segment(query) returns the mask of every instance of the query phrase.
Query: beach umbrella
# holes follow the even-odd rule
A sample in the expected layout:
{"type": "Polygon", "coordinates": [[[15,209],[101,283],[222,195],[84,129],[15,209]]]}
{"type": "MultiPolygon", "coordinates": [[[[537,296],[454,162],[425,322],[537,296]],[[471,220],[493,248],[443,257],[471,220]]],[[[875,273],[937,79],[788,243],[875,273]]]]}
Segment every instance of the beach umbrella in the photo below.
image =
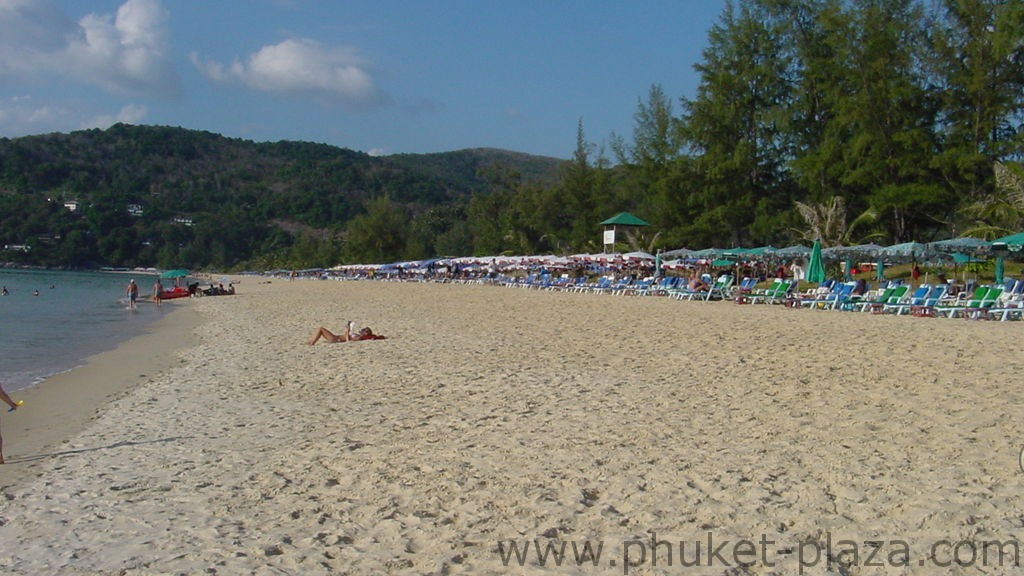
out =
{"type": "Polygon", "coordinates": [[[180,269],[175,269],[173,270],[166,270],[160,274],[160,278],[180,278],[185,277],[189,274],[188,270],[180,269]]]}
{"type": "Polygon", "coordinates": [[[811,282],[820,283],[825,281],[825,273],[820,240],[815,240],[811,250],[810,260],[806,274],[806,281],[811,282]]]}
{"type": "Polygon", "coordinates": [[[972,263],[981,263],[985,262],[985,260],[973,257],[967,254],[959,253],[952,253],[952,259],[955,265],[960,265],[972,263]]]}
{"type": "Polygon", "coordinates": [[[672,250],[662,252],[662,257],[670,259],[677,259],[682,258],[689,257],[695,252],[686,248],[679,248],[672,250]]]}
{"type": "Polygon", "coordinates": [[[907,242],[886,247],[879,250],[879,254],[888,258],[906,261],[911,261],[915,262],[925,260],[939,256],[938,253],[925,244],[917,242],[907,242]]]}
{"type": "Polygon", "coordinates": [[[776,256],[785,257],[808,257],[812,250],[808,247],[800,245],[794,245],[774,251],[776,256]]]}
{"type": "Polygon", "coordinates": [[[928,244],[928,249],[939,252],[975,252],[982,251],[990,247],[991,243],[981,239],[970,237],[962,237],[932,242],[928,244]]]}
{"type": "Polygon", "coordinates": [[[623,254],[622,257],[628,260],[655,260],[655,256],[643,251],[636,251],[623,254]]]}
{"type": "Polygon", "coordinates": [[[1017,233],[992,240],[992,246],[994,249],[1007,250],[1018,252],[1024,247],[1024,232],[1017,233]]]}
{"type": "Polygon", "coordinates": [[[859,258],[873,258],[878,256],[879,252],[883,247],[876,244],[869,243],[860,245],[850,246],[842,246],[830,247],[822,250],[822,254],[825,259],[832,260],[837,260],[856,257],[859,258]]]}
{"type": "Polygon", "coordinates": [[[1004,281],[1004,260],[1003,256],[997,256],[995,264],[995,284],[1002,284],[1004,281]]]}
{"type": "Polygon", "coordinates": [[[885,267],[884,260],[879,259],[876,266],[876,279],[879,281],[885,281],[884,271],[885,273],[885,267]]]}

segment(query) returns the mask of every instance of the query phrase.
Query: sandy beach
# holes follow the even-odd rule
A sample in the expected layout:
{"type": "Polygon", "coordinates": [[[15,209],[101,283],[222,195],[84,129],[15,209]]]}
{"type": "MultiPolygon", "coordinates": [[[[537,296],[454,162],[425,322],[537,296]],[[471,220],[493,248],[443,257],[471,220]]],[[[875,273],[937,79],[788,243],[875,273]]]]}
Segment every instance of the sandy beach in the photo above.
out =
{"type": "Polygon", "coordinates": [[[1020,323],[914,318],[638,297],[561,293],[471,285],[265,280],[245,277],[236,296],[189,299],[151,333],[33,391],[22,411],[1,414],[8,464],[0,468],[0,573],[9,574],[1012,574],[1020,571],[989,545],[1019,543],[1024,527],[1020,455],[1024,440],[1020,323]],[[349,318],[390,337],[382,341],[305,345],[317,325],[340,331],[349,318]],[[560,566],[538,553],[566,547],[560,566]],[[578,564],[572,550],[602,552],[578,564]]]}

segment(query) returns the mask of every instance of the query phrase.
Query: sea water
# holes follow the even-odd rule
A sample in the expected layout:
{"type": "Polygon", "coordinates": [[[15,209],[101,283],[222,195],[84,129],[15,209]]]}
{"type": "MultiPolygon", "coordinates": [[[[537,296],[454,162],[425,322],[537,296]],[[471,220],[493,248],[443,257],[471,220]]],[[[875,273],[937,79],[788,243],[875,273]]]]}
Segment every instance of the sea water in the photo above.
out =
{"type": "Polygon", "coordinates": [[[7,295],[0,295],[0,383],[9,391],[37,385],[50,376],[82,365],[88,357],[115,348],[118,344],[146,331],[151,323],[174,308],[168,305],[159,307],[147,301],[156,276],[103,272],[82,272],[0,269],[0,286],[6,287],[7,295]],[[131,278],[139,285],[140,301],[134,310],[129,309],[126,298],[126,289],[131,278]]]}

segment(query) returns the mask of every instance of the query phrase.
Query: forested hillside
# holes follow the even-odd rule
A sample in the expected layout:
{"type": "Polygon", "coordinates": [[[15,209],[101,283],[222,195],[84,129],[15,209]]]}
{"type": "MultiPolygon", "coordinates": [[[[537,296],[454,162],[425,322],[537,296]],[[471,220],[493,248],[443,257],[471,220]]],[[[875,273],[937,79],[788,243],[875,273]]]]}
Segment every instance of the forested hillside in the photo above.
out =
{"type": "MultiPolygon", "coordinates": [[[[298,142],[254,143],[205,132],[165,127],[116,125],[108,129],[0,140],[0,245],[27,247],[6,251],[3,259],[55,266],[175,266],[229,268],[243,265],[331,265],[348,258],[383,258],[405,252],[419,230],[409,222],[423,222],[431,228],[423,233],[416,256],[434,254],[436,237],[462,218],[461,209],[473,194],[489,190],[488,174],[502,172],[524,173],[537,182],[553,183],[560,160],[494,150],[469,150],[435,155],[378,157],[325,145],[298,142]],[[376,255],[368,248],[345,247],[344,232],[351,220],[382,212],[402,218],[400,246],[391,254],[383,243],[376,255]]],[[[371,243],[385,241],[387,234],[375,232],[371,243]]]]}
{"type": "Polygon", "coordinates": [[[126,126],[0,141],[0,242],[29,248],[5,251],[2,259],[44,264],[232,268],[319,267],[345,262],[379,262],[447,255],[600,251],[600,221],[625,209],[652,223],[627,249],[777,245],[821,237],[824,244],[925,241],[966,234],[991,237],[1024,229],[1024,10],[1020,0],[795,0],[751,0],[729,3],[709,34],[702,60],[694,65],[701,78],[694,97],[671,96],[656,83],[637,101],[632,135],[611,135],[600,146],[587,139],[582,118],[570,161],[485,149],[436,154],[376,157],[323,145],[293,142],[258,144],[182,129],[126,126]],[[74,213],[63,206],[68,199],[81,202],[74,213]]]}

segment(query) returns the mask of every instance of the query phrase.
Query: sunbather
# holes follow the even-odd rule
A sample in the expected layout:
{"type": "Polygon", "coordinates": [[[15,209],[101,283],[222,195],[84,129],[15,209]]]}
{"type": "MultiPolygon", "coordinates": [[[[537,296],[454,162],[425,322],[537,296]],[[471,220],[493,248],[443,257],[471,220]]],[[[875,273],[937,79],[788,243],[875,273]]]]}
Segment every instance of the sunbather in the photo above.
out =
{"type": "Polygon", "coordinates": [[[322,338],[328,343],[345,342],[364,340],[374,340],[385,339],[385,336],[374,334],[370,327],[365,327],[355,332],[353,323],[350,320],[342,334],[336,335],[324,327],[319,327],[312,335],[307,344],[312,345],[322,338]]]}

